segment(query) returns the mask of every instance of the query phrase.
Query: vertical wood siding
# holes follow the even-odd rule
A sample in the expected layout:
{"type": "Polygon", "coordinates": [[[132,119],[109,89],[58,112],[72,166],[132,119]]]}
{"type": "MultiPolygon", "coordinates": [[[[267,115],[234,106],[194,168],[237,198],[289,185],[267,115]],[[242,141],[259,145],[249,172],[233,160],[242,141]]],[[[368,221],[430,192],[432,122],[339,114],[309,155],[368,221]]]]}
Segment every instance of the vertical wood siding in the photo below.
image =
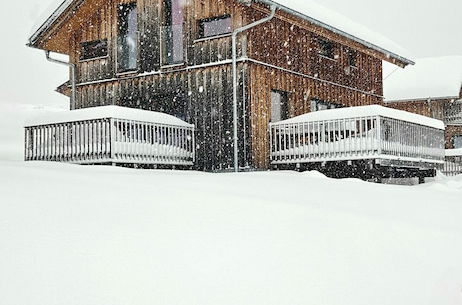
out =
{"type": "MultiPolygon", "coordinates": [[[[232,15],[235,28],[262,18],[265,14],[231,0],[187,0],[184,15],[185,63],[178,67],[161,67],[161,0],[137,0],[139,29],[139,70],[130,75],[117,75],[117,8],[120,3],[133,2],[129,0],[109,0],[95,7],[92,14],[75,32],[71,42],[71,61],[77,64],[78,86],[76,108],[81,108],[113,104],[164,112],[179,116],[196,125],[197,151],[197,169],[224,170],[232,168],[232,77],[230,64],[190,69],[188,67],[220,62],[231,59],[231,36],[198,41],[198,22],[202,19],[227,15],[232,15]],[[109,47],[108,57],[80,62],[80,43],[99,39],[108,39],[109,47]],[[138,74],[156,72],[145,76],[138,74]]],[[[382,103],[381,60],[346,40],[334,39],[337,60],[330,60],[319,56],[318,39],[325,32],[314,30],[303,23],[285,18],[277,18],[271,22],[238,37],[239,57],[243,56],[296,72],[339,84],[343,87],[322,82],[288,72],[248,62],[239,64],[239,145],[241,165],[264,169],[268,167],[269,159],[268,126],[271,111],[270,90],[281,90],[289,93],[290,115],[296,116],[310,111],[310,100],[315,99],[351,106],[382,103]],[[345,69],[348,62],[347,53],[350,49],[356,49],[358,56],[358,68],[347,73],[345,69]]]]}
{"type": "Polygon", "coordinates": [[[268,168],[269,164],[269,126],[271,115],[271,99],[270,95],[272,90],[284,91],[288,93],[289,105],[289,116],[294,117],[311,111],[311,100],[316,99],[343,105],[346,106],[354,106],[378,104],[382,104],[382,98],[369,95],[331,84],[296,75],[276,69],[256,64],[252,64],[250,68],[250,86],[251,90],[250,97],[251,142],[252,159],[255,167],[260,168],[268,168]]]}

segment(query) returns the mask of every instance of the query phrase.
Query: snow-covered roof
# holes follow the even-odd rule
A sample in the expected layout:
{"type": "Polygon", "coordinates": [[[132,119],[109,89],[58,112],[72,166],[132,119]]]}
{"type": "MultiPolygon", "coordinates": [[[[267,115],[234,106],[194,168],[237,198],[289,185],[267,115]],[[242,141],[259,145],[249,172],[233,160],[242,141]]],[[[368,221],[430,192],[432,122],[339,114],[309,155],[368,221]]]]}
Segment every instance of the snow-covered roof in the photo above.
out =
{"type": "MultiPolygon", "coordinates": [[[[279,0],[275,1],[269,0],[255,0],[255,1],[271,5],[275,5],[280,9],[294,15],[334,32],[351,39],[382,53],[391,58],[394,58],[407,64],[414,64],[412,57],[409,52],[394,42],[380,34],[375,32],[364,26],[342,15],[311,0],[279,0]]],[[[53,5],[56,9],[47,11],[48,18],[41,20],[30,40],[30,44],[35,43],[39,36],[49,28],[58,18],[63,13],[74,3],[84,1],[82,0],[54,0],[53,5]]]]}
{"type": "Polygon", "coordinates": [[[117,106],[103,106],[101,107],[95,107],[76,110],[51,113],[30,118],[26,121],[25,126],[33,126],[51,124],[89,120],[94,120],[108,118],[115,118],[120,119],[155,123],[187,127],[193,127],[194,125],[189,124],[173,116],[163,113],[149,111],[117,106]]]}
{"type": "Polygon", "coordinates": [[[370,105],[366,106],[351,107],[319,111],[309,113],[283,121],[272,124],[274,125],[313,122],[328,120],[345,119],[349,119],[363,117],[371,117],[378,116],[396,119],[443,130],[446,128],[442,121],[416,114],[400,110],[398,110],[378,105],[370,105]]]}
{"type": "Polygon", "coordinates": [[[271,0],[257,0],[260,2],[277,5],[281,9],[290,13],[298,16],[322,27],[342,35],[378,51],[384,53],[391,58],[395,58],[408,64],[414,64],[410,52],[400,46],[396,43],[382,35],[369,29],[369,28],[354,21],[337,12],[327,8],[311,0],[279,0],[275,1],[271,0]]]}
{"type": "Polygon", "coordinates": [[[415,65],[407,67],[404,70],[399,68],[390,74],[385,75],[384,84],[384,94],[386,101],[396,101],[417,100],[430,99],[455,98],[459,97],[462,84],[462,56],[447,56],[445,57],[439,57],[418,59],[415,65]]]}
{"type": "Polygon", "coordinates": [[[62,14],[70,7],[72,3],[79,1],[84,1],[82,0],[52,0],[52,2],[48,5],[46,9],[40,16],[34,25],[32,30],[32,34],[28,41],[30,45],[34,43],[42,33],[46,31],[59,17],[62,14]]]}
{"type": "Polygon", "coordinates": [[[462,148],[458,149],[448,149],[445,151],[445,155],[449,157],[460,156],[462,156],[462,148]]]}

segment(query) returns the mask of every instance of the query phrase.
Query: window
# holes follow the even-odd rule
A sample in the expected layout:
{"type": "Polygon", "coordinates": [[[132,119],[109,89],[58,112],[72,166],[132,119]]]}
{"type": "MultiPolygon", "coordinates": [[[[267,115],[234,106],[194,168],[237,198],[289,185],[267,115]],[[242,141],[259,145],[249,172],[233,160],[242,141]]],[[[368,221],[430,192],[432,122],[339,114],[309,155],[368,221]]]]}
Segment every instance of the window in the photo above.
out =
{"type": "Polygon", "coordinates": [[[457,136],[453,136],[452,140],[454,148],[455,149],[462,149],[462,135],[455,135],[457,136]]]}
{"type": "Polygon", "coordinates": [[[349,50],[347,53],[348,59],[348,63],[350,67],[357,67],[357,53],[355,51],[349,50]]]}
{"type": "Polygon", "coordinates": [[[162,30],[163,44],[163,64],[169,65],[182,63],[184,59],[183,23],[184,21],[183,4],[183,0],[164,0],[163,3],[164,12],[163,17],[163,25],[162,30]]]}
{"type": "Polygon", "coordinates": [[[108,55],[108,43],[107,39],[103,39],[105,40],[99,40],[81,43],[81,51],[80,60],[86,60],[98,58],[105,57],[108,55]]]}
{"type": "Polygon", "coordinates": [[[320,55],[326,57],[333,59],[335,58],[334,50],[334,46],[333,42],[323,39],[321,39],[319,43],[320,45],[320,55]]]}
{"type": "Polygon", "coordinates": [[[271,106],[272,104],[271,113],[271,122],[276,122],[288,119],[289,117],[288,97],[288,93],[286,92],[273,90],[271,93],[271,106]]]}
{"type": "Polygon", "coordinates": [[[217,36],[232,33],[232,19],[229,15],[225,15],[225,16],[203,19],[199,21],[199,38],[204,38],[217,36]]]}
{"type": "Polygon", "coordinates": [[[326,102],[318,100],[312,100],[311,103],[311,110],[312,112],[326,110],[340,108],[344,107],[342,105],[326,102]]]}
{"type": "Polygon", "coordinates": [[[118,18],[118,71],[123,72],[132,71],[137,69],[138,49],[138,23],[136,3],[129,3],[119,5],[118,18]]]}

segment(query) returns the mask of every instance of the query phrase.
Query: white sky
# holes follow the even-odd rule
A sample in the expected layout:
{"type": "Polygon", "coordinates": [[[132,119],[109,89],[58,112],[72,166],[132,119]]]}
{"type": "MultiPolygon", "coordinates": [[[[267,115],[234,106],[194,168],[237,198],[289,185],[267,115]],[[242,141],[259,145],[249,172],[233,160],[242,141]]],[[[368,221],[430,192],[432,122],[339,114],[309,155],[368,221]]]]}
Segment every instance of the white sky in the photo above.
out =
{"type": "MultiPolygon", "coordinates": [[[[459,14],[462,10],[462,0],[441,0],[437,1],[421,0],[388,0],[385,6],[383,1],[371,0],[317,0],[321,3],[369,27],[373,30],[381,33],[402,45],[417,57],[451,55],[462,54],[462,19],[459,14]]],[[[66,68],[47,62],[42,51],[30,49],[25,46],[33,24],[53,0],[22,0],[20,1],[9,1],[5,3],[0,11],[0,27],[4,43],[0,51],[0,66],[3,72],[0,81],[0,103],[13,102],[40,104],[66,103],[66,98],[62,97],[57,93],[53,93],[54,89],[68,78],[66,68]]]]}

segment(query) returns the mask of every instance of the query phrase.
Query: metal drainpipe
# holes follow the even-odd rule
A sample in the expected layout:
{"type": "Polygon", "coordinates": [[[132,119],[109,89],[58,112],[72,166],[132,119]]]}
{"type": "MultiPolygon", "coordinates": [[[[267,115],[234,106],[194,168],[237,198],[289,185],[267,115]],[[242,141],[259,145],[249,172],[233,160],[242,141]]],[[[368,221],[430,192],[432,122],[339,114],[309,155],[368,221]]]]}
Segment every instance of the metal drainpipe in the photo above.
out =
{"type": "Polygon", "coordinates": [[[233,130],[234,158],[234,171],[239,173],[239,160],[238,137],[238,118],[237,85],[238,87],[237,80],[237,35],[252,28],[267,22],[274,18],[276,11],[276,6],[272,4],[271,9],[271,13],[266,17],[255,22],[234,30],[232,34],[232,63],[233,85],[233,130]]]}
{"type": "Polygon", "coordinates": [[[75,109],[76,94],[76,65],[69,62],[63,61],[56,59],[51,58],[50,55],[50,51],[45,51],[46,55],[46,59],[50,62],[51,62],[67,66],[70,68],[71,72],[71,76],[70,78],[72,90],[71,93],[71,98],[70,107],[71,109],[75,109]]]}

